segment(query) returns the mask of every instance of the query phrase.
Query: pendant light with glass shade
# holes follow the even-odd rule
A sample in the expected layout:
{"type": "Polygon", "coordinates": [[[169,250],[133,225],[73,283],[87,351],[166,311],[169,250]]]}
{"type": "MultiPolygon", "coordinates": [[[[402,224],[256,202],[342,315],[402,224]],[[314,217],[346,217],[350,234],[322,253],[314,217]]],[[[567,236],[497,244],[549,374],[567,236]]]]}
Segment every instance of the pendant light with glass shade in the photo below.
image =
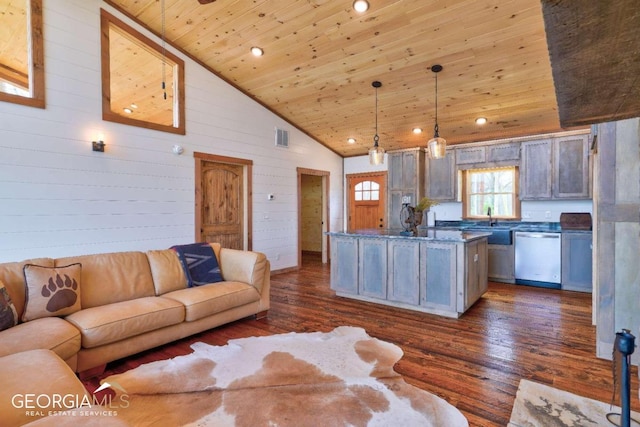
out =
{"type": "Polygon", "coordinates": [[[437,64],[431,66],[431,70],[435,75],[435,118],[434,137],[428,141],[429,155],[431,158],[436,159],[444,158],[446,154],[446,140],[439,135],[438,123],[437,114],[437,101],[438,95],[437,89],[438,87],[437,82],[437,78],[438,74],[443,68],[441,65],[437,64]]]}
{"type": "Polygon", "coordinates": [[[375,108],[375,126],[374,145],[369,150],[369,160],[371,165],[380,165],[384,163],[384,158],[385,150],[379,146],[378,125],[378,98],[377,89],[382,86],[382,83],[378,81],[373,81],[372,85],[375,89],[375,95],[376,99],[375,108]]]}

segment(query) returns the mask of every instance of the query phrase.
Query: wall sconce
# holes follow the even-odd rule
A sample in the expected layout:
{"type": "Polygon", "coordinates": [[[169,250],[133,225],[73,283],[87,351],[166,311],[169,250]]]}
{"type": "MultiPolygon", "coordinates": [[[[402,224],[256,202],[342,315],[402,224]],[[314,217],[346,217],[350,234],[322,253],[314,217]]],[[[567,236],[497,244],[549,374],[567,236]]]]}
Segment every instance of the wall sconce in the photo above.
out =
{"type": "Polygon", "coordinates": [[[104,142],[104,134],[102,133],[98,133],[96,137],[97,140],[92,141],[92,150],[98,152],[104,152],[105,143],[104,142]]]}
{"type": "Polygon", "coordinates": [[[172,150],[173,154],[178,155],[179,155],[183,154],[184,150],[184,149],[181,145],[175,144],[177,145],[173,145],[172,150]]]}

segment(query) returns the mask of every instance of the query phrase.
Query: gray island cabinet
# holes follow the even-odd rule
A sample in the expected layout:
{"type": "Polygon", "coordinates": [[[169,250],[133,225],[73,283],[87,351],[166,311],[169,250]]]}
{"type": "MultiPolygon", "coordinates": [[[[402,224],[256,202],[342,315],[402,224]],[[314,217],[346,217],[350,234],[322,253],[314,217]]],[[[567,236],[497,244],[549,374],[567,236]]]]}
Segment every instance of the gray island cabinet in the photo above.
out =
{"type": "Polygon", "coordinates": [[[352,233],[333,232],[327,233],[331,238],[331,288],[340,296],[457,318],[476,302],[487,291],[487,239],[488,233],[451,230],[419,229],[418,236],[401,236],[396,230],[357,230],[352,233]]]}

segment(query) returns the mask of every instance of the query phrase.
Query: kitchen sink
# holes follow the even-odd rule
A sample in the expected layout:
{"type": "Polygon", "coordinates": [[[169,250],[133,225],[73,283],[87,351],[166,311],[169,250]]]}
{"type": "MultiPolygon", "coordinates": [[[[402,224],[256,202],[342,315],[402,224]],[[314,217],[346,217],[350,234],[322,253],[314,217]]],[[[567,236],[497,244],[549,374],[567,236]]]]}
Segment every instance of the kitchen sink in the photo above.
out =
{"type": "Polygon", "coordinates": [[[513,245],[513,234],[510,227],[504,226],[495,226],[477,225],[473,225],[469,226],[462,227],[462,230],[467,231],[489,232],[492,234],[488,238],[488,244],[501,245],[513,245]]]}

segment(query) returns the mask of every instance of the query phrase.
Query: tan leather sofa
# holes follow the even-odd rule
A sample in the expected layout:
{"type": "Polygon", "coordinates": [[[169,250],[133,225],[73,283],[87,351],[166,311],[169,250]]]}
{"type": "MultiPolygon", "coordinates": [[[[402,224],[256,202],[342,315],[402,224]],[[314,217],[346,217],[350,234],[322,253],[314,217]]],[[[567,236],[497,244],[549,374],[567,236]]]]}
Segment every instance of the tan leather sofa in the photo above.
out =
{"type": "Polygon", "coordinates": [[[34,349],[50,349],[76,372],[99,372],[109,362],[248,316],[265,317],[270,303],[270,263],[262,253],[221,248],[215,243],[211,244],[218,259],[224,281],[199,287],[187,288],[187,281],[178,258],[173,250],[157,250],[145,252],[123,252],[60,258],[43,258],[0,264],[0,280],[4,283],[20,317],[25,309],[25,284],[23,268],[27,263],[50,267],[82,263],[80,287],[81,310],[64,317],[46,317],[24,322],[0,332],[0,357],[34,349]]]}
{"type": "Polygon", "coordinates": [[[0,425],[4,427],[25,426],[79,426],[120,427],[128,425],[117,417],[117,409],[113,409],[107,400],[94,399],[66,363],[50,350],[31,350],[0,357],[0,425]]]}

